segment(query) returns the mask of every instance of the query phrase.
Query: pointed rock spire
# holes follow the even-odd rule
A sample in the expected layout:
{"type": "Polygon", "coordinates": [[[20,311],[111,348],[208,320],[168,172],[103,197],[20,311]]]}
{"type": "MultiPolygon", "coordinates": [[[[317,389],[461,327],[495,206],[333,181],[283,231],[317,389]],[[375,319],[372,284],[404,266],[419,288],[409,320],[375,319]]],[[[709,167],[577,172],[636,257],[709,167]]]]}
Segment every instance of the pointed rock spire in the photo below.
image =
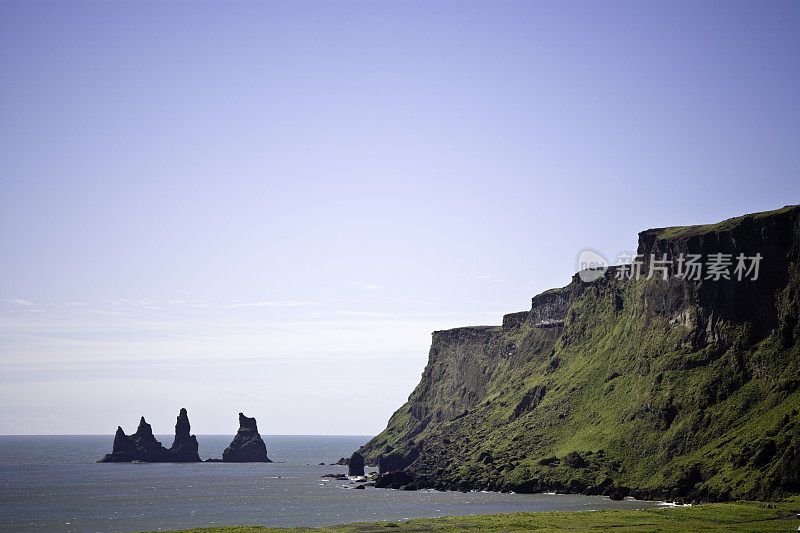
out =
{"type": "Polygon", "coordinates": [[[175,437],[188,437],[190,433],[190,425],[186,408],[181,408],[177,420],[175,427],[175,437]]]}
{"type": "Polygon", "coordinates": [[[195,436],[190,434],[190,425],[186,408],[181,408],[177,420],[175,427],[175,438],[171,448],[168,450],[170,459],[169,460],[175,462],[199,462],[200,458],[198,452],[198,443],[195,436]]]}
{"type": "Polygon", "coordinates": [[[120,426],[118,426],[113,443],[112,455],[125,456],[131,454],[134,449],[133,443],[120,426]]]}
{"type": "Polygon", "coordinates": [[[140,419],[139,425],[135,434],[141,436],[153,436],[151,425],[146,422],[146,421],[143,415],[140,419]]]}

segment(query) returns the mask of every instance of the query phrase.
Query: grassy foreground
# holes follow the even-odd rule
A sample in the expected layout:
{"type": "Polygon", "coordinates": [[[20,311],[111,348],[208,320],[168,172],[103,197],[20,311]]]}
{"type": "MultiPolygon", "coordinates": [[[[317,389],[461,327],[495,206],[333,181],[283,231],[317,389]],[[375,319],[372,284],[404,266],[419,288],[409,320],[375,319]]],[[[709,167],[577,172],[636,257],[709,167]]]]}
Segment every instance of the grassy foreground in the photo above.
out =
{"type": "Polygon", "coordinates": [[[338,526],[315,528],[269,528],[257,526],[240,526],[191,529],[173,533],[232,533],[301,532],[324,533],[329,532],[342,533],[355,532],[362,533],[382,531],[448,532],[485,531],[536,531],[540,532],[563,531],[604,531],[612,528],[616,532],[734,532],[761,532],[796,531],[800,525],[800,519],[795,518],[800,510],[800,498],[795,498],[773,503],[747,502],[696,505],[691,507],[654,509],[637,511],[611,510],[575,512],[547,512],[502,514],[418,519],[396,522],[355,523],[338,526]]]}

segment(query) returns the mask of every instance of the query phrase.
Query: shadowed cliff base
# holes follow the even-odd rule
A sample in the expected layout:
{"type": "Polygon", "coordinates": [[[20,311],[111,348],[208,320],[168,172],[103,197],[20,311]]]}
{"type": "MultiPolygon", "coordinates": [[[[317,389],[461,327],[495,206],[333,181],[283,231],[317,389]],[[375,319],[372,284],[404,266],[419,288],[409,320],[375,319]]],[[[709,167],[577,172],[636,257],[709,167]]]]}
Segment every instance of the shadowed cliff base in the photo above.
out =
{"type": "Polygon", "coordinates": [[[734,218],[717,224],[647,230],[639,234],[640,278],[625,275],[633,266],[612,266],[588,283],[577,274],[566,287],[549,290],[533,298],[531,310],[505,315],[502,326],[467,327],[434,332],[427,366],[416,389],[390,419],[386,429],[358,451],[369,465],[376,465],[395,484],[395,472],[403,471],[405,485],[421,488],[531,492],[550,491],[682,501],[722,501],[741,498],[772,499],[800,492],[800,319],[800,206],[789,206],[779,210],[734,218]],[[710,261],[698,278],[685,275],[686,259],[696,256],[710,261]],[[727,277],[713,275],[712,259],[728,261],[727,277]],[[737,271],[737,259],[744,258],[750,271],[737,271]],[[663,267],[665,255],[673,260],[663,267]]]}

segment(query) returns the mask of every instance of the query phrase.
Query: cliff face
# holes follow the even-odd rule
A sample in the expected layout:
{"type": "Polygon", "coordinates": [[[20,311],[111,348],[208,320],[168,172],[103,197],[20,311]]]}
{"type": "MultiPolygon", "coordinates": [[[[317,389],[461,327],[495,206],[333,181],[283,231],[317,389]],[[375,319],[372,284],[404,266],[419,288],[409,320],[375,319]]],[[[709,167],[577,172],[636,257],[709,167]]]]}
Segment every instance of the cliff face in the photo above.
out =
{"type": "Polygon", "coordinates": [[[533,297],[531,310],[505,316],[502,326],[462,328],[434,333],[427,367],[407,403],[392,416],[386,429],[359,450],[369,464],[378,464],[383,472],[403,470],[421,487],[531,491],[548,490],[689,499],[765,498],[800,490],[800,377],[800,325],[800,206],[747,216],[712,225],[648,230],[639,234],[642,278],[625,279],[631,267],[612,267],[600,278],[588,283],[576,275],[568,286],[533,297]],[[686,274],[686,260],[698,254],[705,267],[698,279],[686,274]],[[716,259],[728,264],[728,278],[716,279],[708,264],[716,259]],[[743,270],[736,272],[738,255],[742,254],[743,270]],[[760,271],[753,281],[755,261],[760,271]]]}

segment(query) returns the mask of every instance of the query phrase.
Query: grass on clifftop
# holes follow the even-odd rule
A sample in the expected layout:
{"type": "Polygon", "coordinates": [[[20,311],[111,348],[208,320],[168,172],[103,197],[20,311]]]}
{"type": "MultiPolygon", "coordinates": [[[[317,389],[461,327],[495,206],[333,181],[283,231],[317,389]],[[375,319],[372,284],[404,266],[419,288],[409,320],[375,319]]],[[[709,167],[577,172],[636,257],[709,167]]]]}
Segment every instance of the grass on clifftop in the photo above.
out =
{"type": "Polygon", "coordinates": [[[658,231],[658,237],[661,239],[671,239],[694,236],[719,231],[730,230],[747,219],[758,219],[785,213],[793,209],[797,208],[797,205],[787,205],[780,209],[765,212],[755,213],[733,218],[716,223],[702,225],[684,226],[676,226],[664,228],[656,228],[650,231],[658,231]]]}
{"type": "Polygon", "coordinates": [[[796,517],[800,509],[800,497],[773,503],[747,502],[699,505],[690,507],[653,509],[635,511],[613,510],[570,512],[549,512],[482,515],[428,519],[417,519],[395,522],[356,523],[338,526],[315,528],[268,528],[256,526],[240,526],[193,529],[173,533],[282,533],[299,532],[322,533],[418,532],[521,531],[554,532],[563,531],[601,531],[613,528],[615,532],[739,532],[797,531],[800,521],[796,517]]]}

